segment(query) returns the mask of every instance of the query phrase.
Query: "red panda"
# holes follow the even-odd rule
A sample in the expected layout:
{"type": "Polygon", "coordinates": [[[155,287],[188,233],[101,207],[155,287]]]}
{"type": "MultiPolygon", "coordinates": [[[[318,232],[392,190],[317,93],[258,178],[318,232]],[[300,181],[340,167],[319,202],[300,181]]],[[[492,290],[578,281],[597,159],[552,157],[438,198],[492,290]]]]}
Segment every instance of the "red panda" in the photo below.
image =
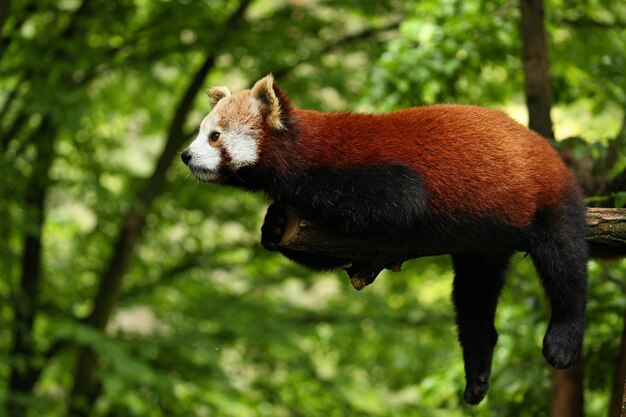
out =
{"type": "Polygon", "coordinates": [[[344,266],[350,260],[295,252],[278,246],[286,221],[285,207],[292,207],[300,216],[337,232],[362,236],[400,235],[405,239],[458,242],[476,249],[471,253],[451,253],[455,274],[452,293],[459,339],[463,352],[466,377],[465,401],[477,405],[487,393],[497,332],[493,324],[496,306],[513,250],[529,252],[551,304],[551,318],[543,343],[543,356],[554,368],[567,368],[579,359],[583,338],[587,292],[587,258],[585,208],[576,180],[545,139],[498,111],[466,105],[437,105],[405,109],[384,114],[326,113],[297,109],[269,74],[250,89],[233,94],[225,87],[217,87],[208,91],[213,110],[202,120],[198,136],[182,154],[182,160],[199,180],[265,192],[272,201],[262,227],[262,245],[312,269],[329,269],[344,266]]]}

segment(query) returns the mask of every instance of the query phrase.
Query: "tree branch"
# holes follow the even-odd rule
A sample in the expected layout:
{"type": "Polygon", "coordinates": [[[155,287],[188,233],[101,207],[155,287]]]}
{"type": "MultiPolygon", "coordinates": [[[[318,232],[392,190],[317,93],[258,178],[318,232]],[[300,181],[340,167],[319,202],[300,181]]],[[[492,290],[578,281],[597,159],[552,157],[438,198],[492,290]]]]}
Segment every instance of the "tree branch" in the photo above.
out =
{"type": "MultiPolygon", "coordinates": [[[[427,240],[408,241],[399,239],[359,238],[335,234],[290,212],[287,226],[280,245],[284,248],[309,253],[334,256],[351,260],[353,265],[346,269],[354,287],[359,290],[370,284],[383,269],[399,270],[402,263],[407,260],[421,257],[475,251],[475,248],[460,246],[454,242],[434,243],[427,240]]],[[[587,239],[592,256],[599,257],[626,256],[626,209],[610,209],[590,208],[587,213],[588,235],[587,239]]],[[[483,250],[516,249],[495,247],[482,247],[483,250]]]]}
{"type": "Polygon", "coordinates": [[[391,22],[385,25],[378,27],[372,27],[366,28],[358,32],[353,33],[347,35],[333,43],[326,46],[322,51],[324,53],[332,52],[341,47],[345,45],[350,43],[368,39],[371,37],[380,33],[398,29],[404,19],[400,19],[391,22]]]}
{"type": "Polygon", "coordinates": [[[610,208],[589,208],[587,211],[587,220],[588,230],[587,241],[589,244],[591,256],[599,258],[604,257],[622,257],[626,255],[626,209],[610,208]]]}
{"type": "Polygon", "coordinates": [[[594,19],[586,16],[581,17],[572,19],[568,18],[560,19],[557,23],[564,24],[578,28],[590,28],[608,30],[621,30],[626,28],[626,21],[616,19],[612,22],[608,22],[594,19]]]}

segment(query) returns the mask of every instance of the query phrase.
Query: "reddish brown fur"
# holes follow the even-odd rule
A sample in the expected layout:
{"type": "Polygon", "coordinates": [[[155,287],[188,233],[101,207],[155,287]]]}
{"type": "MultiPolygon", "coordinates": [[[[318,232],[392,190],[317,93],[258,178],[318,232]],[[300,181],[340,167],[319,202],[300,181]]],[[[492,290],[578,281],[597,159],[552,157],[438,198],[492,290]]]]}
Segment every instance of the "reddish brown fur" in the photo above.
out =
{"type": "MultiPolygon", "coordinates": [[[[557,154],[541,136],[525,128],[502,112],[473,106],[447,105],[436,105],[396,111],[380,115],[341,113],[326,113],[290,108],[297,127],[297,159],[287,155],[265,154],[263,158],[284,169],[298,169],[292,165],[340,167],[359,165],[380,165],[386,163],[404,163],[420,173],[430,197],[431,209],[438,214],[451,215],[455,213],[490,214],[515,227],[529,226],[538,208],[545,206],[556,207],[567,189],[572,189],[574,179],[557,154]]],[[[264,152],[276,153],[276,146],[263,147],[264,152]]]]}
{"type": "Polygon", "coordinates": [[[467,383],[464,396],[471,405],[480,402],[488,390],[493,350],[498,336],[492,321],[512,249],[526,250],[534,261],[551,304],[551,320],[544,338],[543,355],[553,367],[566,368],[577,361],[582,347],[587,280],[584,205],[573,177],[547,141],[498,111],[469,106],[441,105],[403,110],[381,115],[322,113],[292,108],[286,95],[274,86],[271,75],[258,81],[252,90],[230,96],[227,89],[214,90],[212,100],[221,97],[193,145],[180,156],[203,179],[218,165],[223,176],[207,177],[214,181],[266,192],[272,199],[262,229],[262,245],[312,269],[331,269],[346,265],[350,260],[292,250],[280,246],[287,218],[286,206],[292,206],[300,215],[338,232],[367,236],[395,234],[411,239],[440,241],[444,239],[472,244],[472,253],[452,253],[455,272],[453,292],[459,338],[463,351],[467,383]],[[203,142],[212,129],[226,129],[225,139],[232,140],[217,158],[215,147],[206,148],[203,142]],[[236,171],[228,159],[237,159],[241,167],[236,171]],[[495,245],[482,244],[493,239],[495,245]]]}

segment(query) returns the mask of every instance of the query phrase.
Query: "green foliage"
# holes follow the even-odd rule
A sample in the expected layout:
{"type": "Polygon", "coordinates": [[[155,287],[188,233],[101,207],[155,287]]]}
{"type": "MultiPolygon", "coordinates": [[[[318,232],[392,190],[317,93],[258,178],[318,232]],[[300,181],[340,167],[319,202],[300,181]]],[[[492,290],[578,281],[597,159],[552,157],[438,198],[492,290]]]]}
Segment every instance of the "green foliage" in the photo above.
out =
{"type": "Polygon", "coordinates": [[[617,103],[623,107],[626,102],[626,94],[623,87],[626,76],[626,54],[623,49],[626,38],[626,26],[623,17],[626,12],[626,7],[622,2],[610,0],[576,2],[572,4],[559,0],[548,3],[552,33],[552,55],[559,58],[552,60],[551,70],[555,86],[555,95],[558,102],[570,102],[588,98],[592,99],[592,108],[597,113],[606,110],[608,104],[617,103]],[[575,52],[585,50],[584,54],[575,52]]]}
{"type": "MultiPolygon", "coordinates": [[[[99,359],[94,376],[100,391],[90,415],[165,416],[312,416],[377,416],[548,415],[549,369],[541,357],[541,341],[548,313],[530,261],[517,257],[497,317],[501,336],[495,357],[491,392],[484,403],[473,409],[462,402],[464,377],[449,298],[451,271],[446,257],[409,262],[401,274],[386,273],[362,293],[354,292],[343,274],[312,274],[259,247],[258,232],[266,204],[263,197],[196,183],[176,159],[154,201],[145,205],[141,192],[155,171],[186,88],[208,55],[215,59],[202,88],[221,83],[238,90],[271,70],[298,106],[327,110],[363,108],[374,111],[438,101],[490,104],[519,100],[522,87],[517,7],[511,2],[459,1],[253,1],[238,24],[229,20],[240,5],[237,1],[64,1],[12,2],[7,20],[0,25],[0,266],[0,358],[0,408],[19,402],[31,417],[66,415],[79,348],[93,348],[99,359]],[[124,217],[133,209],[145,220],[145,229],[132,253],[112,318],[103,333],[89,324],[97,289],[114,253],[124,217]],[[25,239],[41,231],[42,265],[34,296],[23,288],[25,239]],[[29,328],[17,317],[34,300],[34,320],[26,354],[12,351],[17,327],[29,328]],[[8,392],[11,370],[41,372],[32,390],[8,392]],[[53,145],[54,155],[47,177],[32,175],[43,163],[43,144],[53,145]],[[43,225],[40,229],[34,188],[42,183],[46,191],[43,225]]],[[[625,110],[622,3],[608,0],[568,4],[555,0],[547,4],[556,102],[569,105],[584,104],[594,111],[625,110]],[[592,21],[616,27],[577,24],[592,21]]],[[[587,344],[586,407],[588,415],[604,415],[626,300],[625,263],[593,263],[587,344]]],[[[194,105],[182,124],[182,134],[191,139],[209,104],[200,91],[195,91],[194,105]]],[[[602,144],[582,144],[581,152],[608,159],[602,144]]]]}
{"type": "Polygon", "coordinates": [[[378,60],[372,74],[369,99],[379,109],[391,108],[440,102],[500,102],[511,97],[521,84],[522,76],[518,51],[520,45],[516,30],[519,18],[517,8],[511,2],[468,2],[450,0],[443,2],[426,1],[417,3],[400,28],[401,36],[388,42],[386,51],[378,60]]]}

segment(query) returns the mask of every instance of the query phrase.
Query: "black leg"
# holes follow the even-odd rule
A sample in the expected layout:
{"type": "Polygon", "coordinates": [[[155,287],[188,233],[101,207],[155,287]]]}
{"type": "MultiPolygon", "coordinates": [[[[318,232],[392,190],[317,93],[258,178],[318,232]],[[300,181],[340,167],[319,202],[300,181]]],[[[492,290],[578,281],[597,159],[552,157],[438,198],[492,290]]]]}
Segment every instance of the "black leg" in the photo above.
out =
{"type": "Polygon", "coordinates": [[[465,401],[471,404],[478,404],[485,396],[489,387],[489,381],[493,352],[498,336],[494,324],[494,319],[498,298],[504,283],[505,273],[511,253],[498,253],[456,254],[452,256],[455,273],[453,288],[453,301],[455,306],[459,340],[463,351],[466,378],[465,401]]]}
{"type": "Polygon", "coordinates": [[[574,364],[580,357],[583,340],[585,321],[585,310],[587,294],[587,266],[586,245],[583,239],[577,242],[570,239],[563,241],[545,241],[535,247],[531,253],[532,258],[542,282],[551,307],[551,316],[548,328],[543,343],[543,353],[547,362],[555,368],[564,369],[574,364]]]}
{"type": "Polygon", "coordinates": [[[283,206],[273,203],[268,208],[262,228],[262,234],[261,243],[267,250],[279,252],[288,258],[306,267],[316,270],[329,270],[345,266],[350,263],[348,260],[332,257],[299,252],[279,247],[278,245],[283,235],[287,220],[287,213],[283,206]]]}
{"type": "Polygon", "coordinates": [[[554,367],[561,369],[569,367],[579,359],[582,348],[585,322],[585,311],[587,296],[587,271],[588,251],[585,239],[586,233],[585,207],[578,195],[574,192],[557,210],[545,210],[537,215],[530,253],[543,285],[551,307],[551,317],[543,343],[543,354],[548,363],[554,367]]]}

